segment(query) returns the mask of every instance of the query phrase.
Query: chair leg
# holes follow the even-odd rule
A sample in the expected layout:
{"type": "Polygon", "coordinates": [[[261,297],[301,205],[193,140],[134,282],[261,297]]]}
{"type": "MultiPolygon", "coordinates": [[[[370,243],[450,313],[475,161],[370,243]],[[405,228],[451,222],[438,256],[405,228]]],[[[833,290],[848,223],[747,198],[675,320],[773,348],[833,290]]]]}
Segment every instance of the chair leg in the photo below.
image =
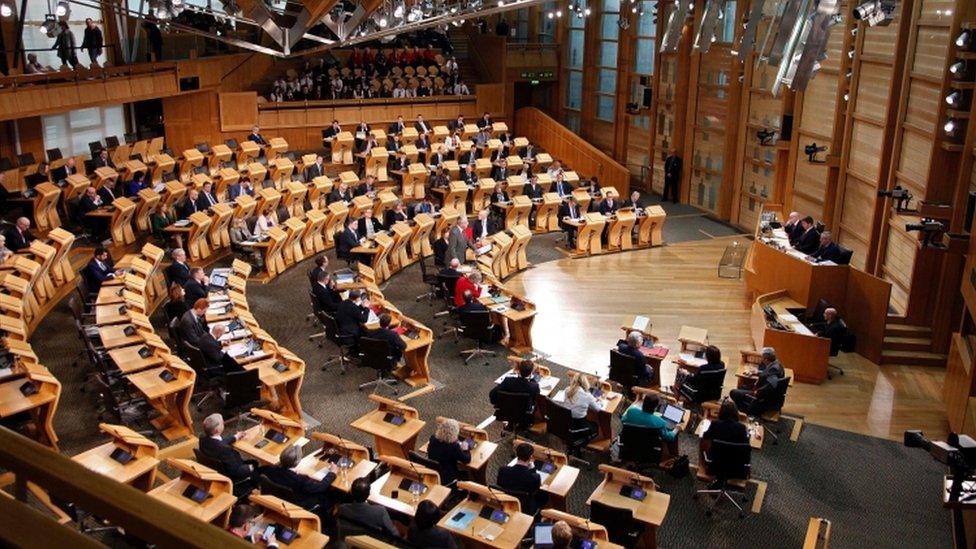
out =
{"type": "Polygon", "coordinates": [[[461,351],[460,354],[463,355],[468,355],[465,359],[465,365],[473,358],[477,356],[495,356],[497,353],[494,351],[483,349],[480,345],[476,348],[461,351]]]}
{"type": "Polygon", "coordinates": [[[378,372],[375,380],[363,383],[358,386],[358,390],[361,391],[367,387],[374,387],[374,394],[381,385],[391,390],[394,395],[398,394],[398,389],[394,386],[399,380],[392,378],[383,378],[383,372],[378,372]]]}

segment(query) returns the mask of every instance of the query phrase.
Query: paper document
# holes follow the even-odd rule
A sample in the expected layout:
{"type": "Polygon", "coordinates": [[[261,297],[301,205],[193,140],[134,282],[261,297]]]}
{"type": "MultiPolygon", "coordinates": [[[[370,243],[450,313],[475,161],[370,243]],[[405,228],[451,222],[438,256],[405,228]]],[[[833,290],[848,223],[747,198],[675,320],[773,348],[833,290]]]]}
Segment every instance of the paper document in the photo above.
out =
{"type": "Polygon", "coordinates": [[[805,335],[813,335],[812,331],[806,326],[801,323],[797,322],[790,325],[794,330],[796,332],[805,335]]]}
{"type": "Polygon", "coordinates": [[[798,318],[794,315],[790,314],[779,314],[778,317],[781,322],[797,322],[798,318]]]}
{"type": "Polygon", "coordinates": [[[644,330],[649,322],[649,318],[644,316],[636,316],[632,325],[632,329],[640,331],[644,330]]]}

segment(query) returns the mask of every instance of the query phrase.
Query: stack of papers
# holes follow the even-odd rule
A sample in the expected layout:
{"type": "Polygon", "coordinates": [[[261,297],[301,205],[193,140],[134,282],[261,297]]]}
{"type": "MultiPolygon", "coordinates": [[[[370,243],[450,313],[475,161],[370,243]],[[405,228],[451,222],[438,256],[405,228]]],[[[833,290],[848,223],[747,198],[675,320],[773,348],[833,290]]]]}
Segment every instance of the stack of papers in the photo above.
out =
{"type": "Polygon", "coordinates": [[[228,341],[245,338],[251,335],[251,333],[247,328],[227,332],[220,337],[219,341],[223,342],[228,341]]]}
{"type": "Polygon", "coordinates": [[[489,309],[493,312],[501,314],[507,311],[508,307],[504,305],[499,305],[489,309]]]}

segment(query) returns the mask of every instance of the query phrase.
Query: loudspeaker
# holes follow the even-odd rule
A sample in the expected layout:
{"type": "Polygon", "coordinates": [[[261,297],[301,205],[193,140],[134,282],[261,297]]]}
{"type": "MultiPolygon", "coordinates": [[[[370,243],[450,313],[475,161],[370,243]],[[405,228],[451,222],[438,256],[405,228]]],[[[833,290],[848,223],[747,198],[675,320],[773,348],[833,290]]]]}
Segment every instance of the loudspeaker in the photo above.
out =
{"type": "Polygon", "coordinates": [[[793,116],[790,114],[783,114],[780,135],[779,140],[787,141],[791,141],[791,137],[793,126],[793,116]]]}
{"type": "Polygon", "coordinates": [[[198,90],[200,86],[199,83],[199,77],[195,76],[190,77],[186,77],[180,78],[179,83],[179,87],[180,91],[189,91],[198,90]]]}
{"type": "Polygon", "coordinates": [[[645,108],[650,108],[652,100],[652,88],[646,86],[643,91],[642,106],[645,108]]]}

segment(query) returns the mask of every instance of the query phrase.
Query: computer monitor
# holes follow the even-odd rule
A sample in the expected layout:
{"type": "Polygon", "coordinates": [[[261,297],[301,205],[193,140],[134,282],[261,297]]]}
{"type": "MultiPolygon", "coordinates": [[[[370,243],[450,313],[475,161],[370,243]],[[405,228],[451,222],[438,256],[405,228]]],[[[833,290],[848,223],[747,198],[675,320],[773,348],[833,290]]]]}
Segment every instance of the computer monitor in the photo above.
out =
{"type": "Polygon", "coordinates": [[[106,148],[114,148],[119,146],[120,142],[118,136],[109,136],[105,138],[105,144],[106,148]]]}

